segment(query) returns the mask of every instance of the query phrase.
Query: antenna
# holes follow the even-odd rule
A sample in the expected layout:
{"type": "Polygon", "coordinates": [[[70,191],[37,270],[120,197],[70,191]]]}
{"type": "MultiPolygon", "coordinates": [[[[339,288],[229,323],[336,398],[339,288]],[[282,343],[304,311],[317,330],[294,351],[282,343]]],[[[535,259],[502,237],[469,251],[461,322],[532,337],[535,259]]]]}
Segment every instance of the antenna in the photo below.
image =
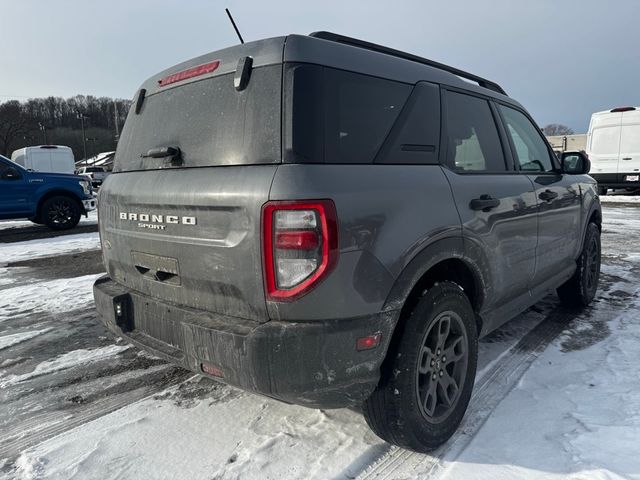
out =
{"type": "Polygon", "coordinates": [[[228,8],[225,8],[225,10],[228,16],[237,35],[238,36],[241,43],[242,44],[244,44],[244,41],[241,35],[231,14],[231,13],[228,8]]]}

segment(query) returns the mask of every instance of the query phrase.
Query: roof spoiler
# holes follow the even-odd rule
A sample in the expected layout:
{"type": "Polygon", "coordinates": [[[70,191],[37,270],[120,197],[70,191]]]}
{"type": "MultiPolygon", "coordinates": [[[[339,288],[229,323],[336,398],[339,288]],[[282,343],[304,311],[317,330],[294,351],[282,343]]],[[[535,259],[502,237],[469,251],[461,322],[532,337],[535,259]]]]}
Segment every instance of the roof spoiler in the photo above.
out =
{"type": "Polygon", "coordinates": [[[443,70],[462,78],[475,82],[480,86],[496,92],[506,96],[507,94],[501,86],[496,83],[486,79],[453,67],[431,60],[401,51],[361,40],[325,31],[312,32],[309,36],[312,37],[344,44],[366,49],[390,55],[412,61],[443,70]]]}

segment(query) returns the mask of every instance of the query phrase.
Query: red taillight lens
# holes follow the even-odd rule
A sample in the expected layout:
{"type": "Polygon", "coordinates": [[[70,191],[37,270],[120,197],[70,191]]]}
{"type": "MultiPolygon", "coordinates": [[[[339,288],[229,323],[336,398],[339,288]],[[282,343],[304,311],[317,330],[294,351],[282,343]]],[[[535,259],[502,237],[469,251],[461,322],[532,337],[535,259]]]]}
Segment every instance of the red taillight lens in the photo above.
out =
{"type": "Polygon", "coordinates": [[[262,218],[263,224],[263,256],[266,292],[268,300],[277,301],[291,301],[305,294],[332,270],[337,261],[338,251],[337,217],[334,203],[330,200],[316,200],[312,201],[277,201],[269,202],[263,206],[262,218]]]}
{"type": "Polygon", "coordinates": [[[319,245],[320,241],[318,235],[315,231],[278,231],[275,235],[275,249],[290,249],[309,250],[316,249],[319,245]]]}

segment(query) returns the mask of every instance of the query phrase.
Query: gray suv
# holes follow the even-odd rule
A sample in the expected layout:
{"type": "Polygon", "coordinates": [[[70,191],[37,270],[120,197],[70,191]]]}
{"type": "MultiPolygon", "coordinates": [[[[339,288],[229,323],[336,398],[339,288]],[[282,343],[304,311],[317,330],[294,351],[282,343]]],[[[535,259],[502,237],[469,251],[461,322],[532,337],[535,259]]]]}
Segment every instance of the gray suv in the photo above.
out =
{"type": "Polygon", "coordinates": [[[459,425],[469,402],[476,372],[478,340],[556,289],[564,303],[585,307],[594,297],[599,277],[601,210],[594,180],[588,176],[589,160],[579,152],[558,159],[525,109],[493,82],[440,63],[340,35],[320,31],[309,36],[293,35],[247,43],[198,57],[153,76],[138,90],[118,145],[113,172],[105,181],[99,196],[100,233],[107,275],[95,281],[94,292],[97,309],[108,328],[140,347],[184,367],[241,388],[287,402],[318,408],[361,406],[368,424],[385,441],[422,452],[445,442],[459,425]]]}

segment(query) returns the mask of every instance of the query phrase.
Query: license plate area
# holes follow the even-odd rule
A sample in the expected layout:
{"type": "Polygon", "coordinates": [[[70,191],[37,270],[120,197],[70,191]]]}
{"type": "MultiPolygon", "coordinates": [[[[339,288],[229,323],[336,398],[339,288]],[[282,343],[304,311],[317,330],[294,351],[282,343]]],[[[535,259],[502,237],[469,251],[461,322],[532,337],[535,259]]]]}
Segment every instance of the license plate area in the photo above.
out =
{"type": "Polygon", "coordinates": [[[640,180],[640,175],[626,175],[625,180],[631,182],[636,182],[640,180]]]}
{"type": "Polygon", "coordinates": [[[181,281],[178,260],[170,257],[158,256],[145,253],[132,251],[131,254],[133,264],[136,270],[146,279],[170,285],[181,286],[181,281]]]}

